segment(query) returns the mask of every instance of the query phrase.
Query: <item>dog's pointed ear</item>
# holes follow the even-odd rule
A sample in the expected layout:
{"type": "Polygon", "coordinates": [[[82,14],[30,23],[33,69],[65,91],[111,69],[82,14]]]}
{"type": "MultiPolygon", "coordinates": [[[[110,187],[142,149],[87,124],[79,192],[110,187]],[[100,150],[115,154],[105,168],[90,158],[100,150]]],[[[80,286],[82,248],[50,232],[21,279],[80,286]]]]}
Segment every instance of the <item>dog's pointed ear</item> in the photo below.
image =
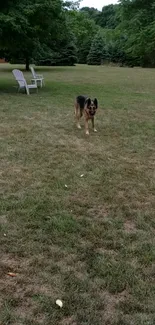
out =
{"type": "Polygon", "coordinates": [[[91,104],[91,99],[89,98],[87,98],[85,102],[85,104],[88,108],[91,104]]]}
{"type": "Polygon", "coordinates": [[[96,97],[94,100],[94,105],[96,106],[96,110],[98,107],[98,101],[96,97]]]}

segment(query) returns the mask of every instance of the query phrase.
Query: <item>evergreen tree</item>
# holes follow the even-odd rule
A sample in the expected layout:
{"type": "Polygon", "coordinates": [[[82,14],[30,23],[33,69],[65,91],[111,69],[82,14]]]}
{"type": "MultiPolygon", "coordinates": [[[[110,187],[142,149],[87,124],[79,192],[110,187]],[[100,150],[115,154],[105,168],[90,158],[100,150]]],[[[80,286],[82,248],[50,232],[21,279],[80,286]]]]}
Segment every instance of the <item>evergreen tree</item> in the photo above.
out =
{"type": "Polygon", "coordinates": [[[92,42],[91,38],[86,38],[81,45],[78,52],[78,63],[83,64],[87,63],[87,57],[89,53],[91,45],[91,41],[92,42]]]}
{"type": "Polygon", "coordinates": [[[101,65],[106,57],[106,51],[104,41],[102,35],[99,33],[98,33],[93,40],[91,45],[89,53],[87,59],[87,63],[90,65],[101,65]]]}
{"type": "Polygon", "coordinates": [[[34,61],[36,65],[56,66],[60,66],[64,65],[73,66],[77,61],[77,49],[75,44],[76,42],[74,35],[69,29],[67,25],[64,28],[64,32],[62,32],[60,37],[54,42],[51,42],[49,38],[48,46],[44,44],[43,44],[37,48],[34,54],[35,61],[34,59],[34,61]]]}
{"type": "Polygon", "coordinates": [[[121,11],[120,14],[121,19],[121,23],[120,27],[127,36],[126,48],[126,52],[130,60],[132,65],[150,66],[155,67],[155,0],[120,0],[121,11]]]}
{"type": "Polygon", "coordinates": [[[73,36],[72,32],[69,32],[67,38],[67,34],[64,40],[64,44],[60,44],[60,54],[59,58],[56,62],[56,65],[73,66],[77,61],[77,49],[75,43],[76,42],[75,39],[74,34],[73,36]]]}
{"type": "Polygon", "coordinates": [[[76,44],[78,51],[77,53],[78,57],[78,62],[81,63],[86,63],[87,61],[87,55],[88,55],[91,44],[91,43],[99,28],[95,23],[94,20],[90,19],[86,13],[81,11],[70,10],[66,14],[68,22],[68,25],[70,29],[74,34],[76,39],[76,44]]]}

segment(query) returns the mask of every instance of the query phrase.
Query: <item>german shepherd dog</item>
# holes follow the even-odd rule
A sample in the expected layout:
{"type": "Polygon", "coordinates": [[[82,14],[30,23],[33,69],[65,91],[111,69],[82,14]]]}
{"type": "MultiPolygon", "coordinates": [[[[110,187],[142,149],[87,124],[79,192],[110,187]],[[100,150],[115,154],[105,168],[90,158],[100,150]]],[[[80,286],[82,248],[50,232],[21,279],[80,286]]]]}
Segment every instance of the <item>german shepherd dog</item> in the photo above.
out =
{"type": "Polygon", "coordinates": [[[93,100],[86,96],[80,95],[81,96],[77,96],[75,102],[75,112],[77,127],[79,129],[81,129],[80,123],[80,119],[84,114],[85,124],[85,131],[86,135],[89,135],[88,121],[91,120],[92,122],[93,131],[96,132],[98,131],[95,129],[94,120],[95,114],[97,110],[98,106],[98,101],[96,98],[93,100]]]}

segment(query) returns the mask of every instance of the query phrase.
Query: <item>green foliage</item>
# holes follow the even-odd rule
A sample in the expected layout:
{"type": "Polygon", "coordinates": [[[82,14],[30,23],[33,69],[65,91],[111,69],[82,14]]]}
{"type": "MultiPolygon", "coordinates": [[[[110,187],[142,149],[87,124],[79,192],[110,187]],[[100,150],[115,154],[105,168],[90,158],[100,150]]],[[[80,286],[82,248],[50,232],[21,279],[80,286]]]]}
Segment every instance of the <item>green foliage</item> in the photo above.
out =
{"type": "Polygon", "coordinates": [[[68,1],[63,1],[63,6],[65,9],[76,10],[79,8],[80,2],[82,0],[76,0],[78,1],[74,0],[70,0],[68,1]]]}
{"type": "MultiPolygon", "coordinates": [[[[10,57],[18,59],[22,58],[26,60],[27,68],[28,69],[30,61],[35,58],[35,54],[41,50],[40,55],[43,51],[45,56],[51,57],[53,52],[58,47],[58,57],[61,50],[58,46],[58,43],[62,43],[62,38],[65,38],[65,54],[67,47],[69,52],[73,51],[73,44],[71,47],[71,40],[69,39],[65,16],[61,0],[34,0],[22,0],[21,2],[15,1],[6,2],[6,6],[2,5],[0,16],[0,27],[1,25],[0,34],[1,37],[0,44],[1,49],[7,49],[10,57]]],[[[71,62],[75,62],[74,55],[70,54],[71,62]]]]}
{"type": "Polygon", "coordinates": [[[102,33],[98,33],[95,37],[91,45],[89,53],[87,59],[87,63],[90,65],[99,65],[103,63],[103,61],[106,57],[106,50],[104,40],[101,34],[102,33]]]}
{"type": "MultiPolygon", "coordinates": [[[[94,8],[83,7],[80,12],[87,14],[87,18],[89,15],[89,19],[93,19],[97,25],[104,28],[98,28],[100,41],[96,41],[96,37],[98,40],[98,36],[95,36],[95,38],[87,39],[80,47],[81,53],[82,53],[87,54],[87,58],[88,58],[87,62],[90,64],[100,64],[105,62],[103,61],[110,62],[119,63],[124,64],[126,56],[124,50],[124,45],[120,38],[120,31],[116,31],[116,27],[120,23],[119,11],[120,5],[111,5],[103,7],[102,12],[101,12],[94,8]],[[90,46],[91,43],[91,48],[90,46]]],[[[85,63],[83,54],[80,54],[80,62],[85,63]],[[82,61],[81,59],[82,56],[82,61]]]]}
{"type": "MultiPolygon", "coordinates": [[[[102,12],[97,11],[96,9],[92,8],[85,7],[81,9],[83,13],[84,12],[95,21],[97,25],[101,26],[104,34],[106,37],[104,37],[103,48],[106,46],[106,60],[123,65],[125,64],[131,66],[137,65],[154,67],[155,65],[155,18],[155,0],[150,0],[149,2],[146,0],[120,0],[120,3],[117,5],[112,5],[106,6],[102,8],[102,12]],[[111,34],[110,39],[107,35],[109,31],[105,31],[111,29],[111,34]]],[[[94,58],[94,62],[100,62],[100,56],[97,61],[94,58]]],[[[91,51],[92,53],[92,46],[91,51]]]]}
{"type": "Polygon", "coordinates": [[[106,30],[101,30],[95,37],[91,45],[90,51],[89,51],[87,63],[89,64],[98,65],[110,62],[117,63],[121,65],[125,64],[127,60],[127,56],[124,49],[125,39],[121,34],[113,30],[112,30],[104,29],[106,30]]]}
{"type": "Polygon", "coordinates": [[[88,15],[81,11],[77,11],[73,10],[66,13],[68,21],[69,26],[76,38],[76,43],[78,51],[78,62],[81,63],[86,63],[87,57],[91,44],[91,43],[99,28],[92,19],[89,18],[88,15]]]}
{"type": "Polygon", "coordinates": [[[29,67],[29,63],[34,62],[38,64],[55,65],[73,65],[77,62],[81,63],[96,64],[101,64],[105,61],[117,63],[121,65],[128,65],[132,66],[137,65],[155,67],[155,0],[120,0],[119,4],[104,6],[101,12],[94,8],[85,7],[79,10],[80,1],[46,0],[7,0],[0,4],[0,55],[13,62],[25,62],[27,70],[29,67]]]}
{"type": "Polygon", "coordinates": [[[118,12],[119,10],[119,5],[115,5],[111,4],[111,5],[104,6],[102,9],[102,11],[98,11],[98,10],[94,8],[84,7],[81,10],[81,11],[87,13],[88,16],[95,21],[95,23],[103,28],[108,28],[113,29],[118,25],[120,21],[118,12]]]}
{"type": "Polygon", "coordinates": [[[68,34],[61,43],[59,47],[60,50],[55,51],[56,55],[55,57],[54,55],[51,63],[51,65],[59,65],[64,66],[68,65],[69,66],[73,66],[77,60],[77,49],[75,43],[75,38],[73,33],[69,33],[68,31],[68,34]]]}
{"type": "Polygon", "coordinates": [[[78,62],[82,64],[83,64],[87,63],[87,59],[90,49],[92,40],[90,39],[92,38],[86,38],[82,43],[79,49],[78,54],[78,62]]]}
{"type": "Polygon", "coordinates": [[[120,29],[125,30],[128,40],[126,44],[126,52],[131,58],[133,62],[142,66],[155,66],[155,34],[155,0],[150,0],[149,2],[145,0],[136,0],[132,1],[128,0],[121,0],[121,22],[120,29]]]}
{"type": "Polygon", "coordinates": [[[118,9],[119,7],[120,6],[111,4],[112,5],[105,6],[102,8],[102,12],[99,12],[96,22],[102,27],[105,28],[115,29],[118,25],[120,21],[119,20],[118,9]]]}
{"type": "Polygon", "coordinates": [[[70,65],[68,66],[74,65],[77,61],[77,55],[76,40],[74,35],[70,30],[65,21],[63,21],[63,25],[61,28],[62,32],[59,38],[54,42],[52,42],[49,38],[49,40],[45,46],[41,45],[39,49],[37,48],[34,54],[35,62],[38,65],[61,65],[70,65]]]}
{"type": "Polygon", "coordinates": [[[94,22],[97,22],[97,19],[100,12],[96,9],[92,7],[91,8],[89,7],[84,7],[80,9],[81,11],[82,12],[87,13],[87,14],[89,17],[90,18],[96,21],[94,22]]]}

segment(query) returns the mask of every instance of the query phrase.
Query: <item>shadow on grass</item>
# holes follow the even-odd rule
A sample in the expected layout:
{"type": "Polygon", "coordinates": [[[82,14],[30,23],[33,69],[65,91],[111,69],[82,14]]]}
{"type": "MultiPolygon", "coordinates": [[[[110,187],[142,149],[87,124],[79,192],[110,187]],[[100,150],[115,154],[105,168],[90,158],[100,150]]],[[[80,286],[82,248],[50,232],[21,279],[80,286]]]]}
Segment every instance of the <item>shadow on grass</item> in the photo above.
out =
{"type": "Polygon", "coordinates": [[[13,82],[9,82],[8,80],[4,80],[0,82],[0,94],[4,93],[5,95],[6,93],[9,94],[7,93],[11,94],[15,94],[17,93],[17,89],[18,89],[17,85],[12,83],[13,82]]]}
{"type": "MultiPolygon", "coordinates": [[[[31,65],[37,70],[39,70],[43,72],[50,72],[50,70],[55,71],[53,72],[58,71],[62,70],[61,71],[63,72],[64,70],[64,72],[69,70],[73,71],[71,70],[77,66],[71,66],[67,67],[69,66],[64,67],[60,66],[36,66],[33,64],[31,65]]],[[[29,73],[26,70],[24,65],[18,64],[13,64],[13,65],[9,63],[5,63],[7,64],[1,64],[0,67],[0,71],[2,71],[4,73],[12,72],[13,69],[18,69],[26,73],[29,73]]]]}

